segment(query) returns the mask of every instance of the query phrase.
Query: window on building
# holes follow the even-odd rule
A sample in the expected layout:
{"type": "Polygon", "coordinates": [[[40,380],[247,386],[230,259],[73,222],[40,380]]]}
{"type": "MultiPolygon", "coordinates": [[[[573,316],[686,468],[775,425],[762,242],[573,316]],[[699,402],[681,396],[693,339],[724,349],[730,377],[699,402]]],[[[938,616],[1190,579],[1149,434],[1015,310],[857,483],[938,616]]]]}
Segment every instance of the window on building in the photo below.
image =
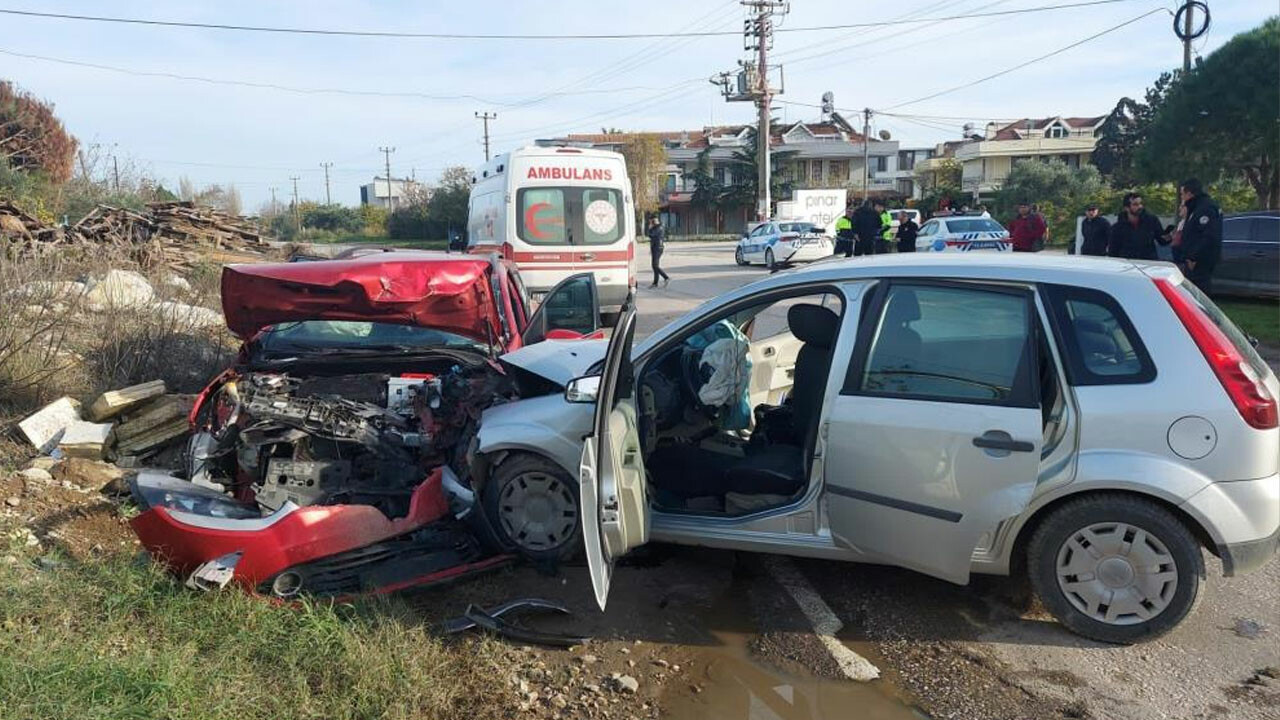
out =
{"type": "Polygon", "coordinates": [[[1059,124],[1052,125],[1046,130],[1045,137],[1055,139],[1067,137],[1068,133],[1066,128],[1059,124]]]}
{"type": "Polygon", "coordinates": [[[670,192],[675,191],[677,186],[677,177],[674,173],[666,175],[666,179],[664,187],[665,191],[670,192]]]}
{"type": "Polygon", "coordinates": [[[915,163],[915,153],[912,151],[904,151],[899,153],[899,170],[913,170],[915,163]]]}
{"type": "Polygon", "coordinates": [[[720,166],[713,169],[713,176],[716,183],[723,185],[726,181],[726,175],[724,166],[720,166]]]}
{"type": "Polygon", "coordinates": [[[877,156],[875,159],[875,168],[876,172],[886,172],[888,169],[888,156],[877,156]]]}
{"type": "Polygon", "coordinates": [[[829,171],[829,176],[832,181],[839,182],[843,182],[847,180],[849,176],[849,161],[839,160],[837,161],[831,161],[829,171]]]}
{"type": "Polygon", "coordinates": [[[812,160],[810,163],[810,181],[816,183],[821,183],[823,178],[823,162],[820,160],[812,160]]]}

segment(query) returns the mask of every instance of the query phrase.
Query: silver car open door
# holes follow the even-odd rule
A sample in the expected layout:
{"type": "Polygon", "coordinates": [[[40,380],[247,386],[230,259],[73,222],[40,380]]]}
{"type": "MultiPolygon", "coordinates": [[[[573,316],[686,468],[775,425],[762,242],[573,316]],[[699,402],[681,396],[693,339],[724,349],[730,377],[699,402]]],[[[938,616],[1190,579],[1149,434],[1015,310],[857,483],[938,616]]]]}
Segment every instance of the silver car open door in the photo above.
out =
{"type": "Polygon", "coordinates": [[[585,439],[580,468],[580,500],[585,554],[596,598],[601,611],[605,608],[614,562],[631,549],[648,541],[649,511],[646,494],[646,480],[636,418],[631,350],[636,318],[633,300],[629,299],[624,305],[610,339],[598,385],[593,433],[585,439]]]}

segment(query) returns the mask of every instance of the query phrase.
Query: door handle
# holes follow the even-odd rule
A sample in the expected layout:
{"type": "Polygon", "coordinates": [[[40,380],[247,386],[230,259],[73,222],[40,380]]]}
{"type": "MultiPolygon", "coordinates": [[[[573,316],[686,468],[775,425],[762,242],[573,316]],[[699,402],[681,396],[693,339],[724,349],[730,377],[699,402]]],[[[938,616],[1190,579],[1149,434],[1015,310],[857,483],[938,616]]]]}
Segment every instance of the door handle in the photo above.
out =
{"type": "Polygon", "coordinates": [[[1014,452],[1033,452],[1035,448],[1034,444],[1030,442],[1014,440],[1007,432],[996,430],[985,432],[982,436],[973,438],[972,442],[975,447],[986,449],[1014,452]]]}
{"type": "Polygon", "coordinates": [[[1266,255],[1261,251],[1254,251],[1250,253],[1250,257],[1258,258],[1262,258],[1266,255]]]}
{"type": "Polygon", "coordinates": [[[585,262],[590,262],[594,260],[596,256],[594,253],[583,253],[581,256],[581,260],[585,262]]]}

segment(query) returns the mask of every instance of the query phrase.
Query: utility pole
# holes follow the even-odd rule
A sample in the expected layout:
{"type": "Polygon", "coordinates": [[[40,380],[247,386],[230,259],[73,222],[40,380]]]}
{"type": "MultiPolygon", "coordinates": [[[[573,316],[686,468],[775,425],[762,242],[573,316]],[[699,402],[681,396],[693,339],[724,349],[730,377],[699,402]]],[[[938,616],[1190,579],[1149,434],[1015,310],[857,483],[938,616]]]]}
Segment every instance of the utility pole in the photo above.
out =
{"type": "Polygon", "coordinates": [[[301,229],[300,210],[297,183],[300,178],[297,176],[291,176],[290,179],[293,184],[293,213],[295,221],[295,227],[300,233],[301,229]]]}
{"type": "MultiPolygon", "coordinates": [[[[387,197],[389,210],[394,210],[394,197],[392,189],[392,183],[389,159],[390,153],[395,151],[395,147],[379,147],[379,151],[384,153],[385,160],[386,178],[388,186],[388,195],[387,197]]],[[[375,184],[375,200],[376,198],[376,182],[375,184]]]]}
{"type": "Polygon", "coordinates": [[[1184,75],[1190,73],[1192,66],[1192,42],[1206,34],[1210,24],[1210,15],[1207,0],[1185,0],[1174,15],[1174,32],[1183,44],[1183,68],[1184,75]],[[1199,28],[1195,27],[1193,16],[1197,5],[1203,9],[1205,17],[1203,23],[1199,28]]]}
{"type": "Polygon", "coordinates": [[[277,187],[270,187],[269,189],[272,197],[271,204],[271,214],[274,216],[277,212],[277,207],[278,207],[276,195],[277,187]]]}
{"type": "Polygon", "coordinates": [[[496,113],[492,113],[486,112],[482,113],[476,112],[475,117],[482,120],[483,124],[483,140],[485,159],[487,163],[490,159],[490,146],[489,121],[498,118],[496,113]]]}
{"type": "Polygon", "coordinates": [[[789,10],[789,2],[782,0],[741,0],[741,4],[747,9],[748,16],[744,23],[744,49],[755,54],[754,60],[738,61],[741,69],[736,73],[724,72],[712,77],[711,82],[722,87],[722,94],[728,102],[750,101],[755,103],[759,112],[756,132],[757,154],[757,217],[762,220],[770,217],[772,200],[771,195],[770,118],[772,97],[783,92],[782,88],[771,87],[769,81],[768,51],[772,45],[775,15],[785,15],[789,10]]]}
{"type": "Polygon", "coordinates": [[[112,156],[113,166],[113,186],[115,191],[119,192],[120,183],[119,179],[118,158],[114,153],[112,156]]]}
{"type": "Polygon", "coordinates": [[[323,162],[319,165],[324,169],[325,177],[326,205],[331,205],[330,184],[330,176],[329,171],[333,164],[332,162],[323,162]]]}
{"type": "Polygon", "coordinates": [[[870,132],[870,119],[872,111],[868,108],[864,108],[863,145],[863,176],[862,180],[863,194],[863,199],[864,205],[869,196],[869,154],[870,132]]]}

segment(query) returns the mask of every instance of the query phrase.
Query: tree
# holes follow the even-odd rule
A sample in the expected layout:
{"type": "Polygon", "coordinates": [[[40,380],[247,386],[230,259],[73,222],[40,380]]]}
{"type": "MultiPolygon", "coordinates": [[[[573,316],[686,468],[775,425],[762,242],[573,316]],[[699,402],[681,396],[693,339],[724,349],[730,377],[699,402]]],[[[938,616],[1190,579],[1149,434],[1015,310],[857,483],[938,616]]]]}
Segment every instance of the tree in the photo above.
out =
{"type": "Polygon", "coordinates": [[[335,204],[325,205],[302,203],[300,207],[302,224],[304,228],[328,231],[338,233],[358,233],[363,229],[364,221],[357,209],[335,204]]]}
{"type": "Polygon", "coordinates": [[[958,199],[964,196],[962,185],[962,165],[953,157],[944,157],[937,160],[937,169],[919,170],[915,173],[924,191],[917,207],[927,216],[932,214],[945,204],[954,205],[958,199]]]}
{"type": "Polygon", "coordinates": [[[691,195],[690,202],[692,206],[701,209],[713,218],[713,230],[718,233],[722,227],[721,205],[726,191],[724,184],[716,180],[711,169],[710,154],[712,147],[708,146],[698,153],[695,168],[689,177],[695,184],[695,188],[691,195]]]}
{"type": "Polygon", "coordinates": [[[1097,200],[1107,190],[1097,169],[1091,166],[1070,168],[1058,159],[1047,162],[1029,160],[1015,163],[996,195],[993,214],[1006,224],[1015,215],[1017,206],[1023,203],[1038,205],[1050,228],[1050,233],[1062,237],[1074,232],[1074,218],[1083,212],[1086,205],[1097,200]]]}
{"type": "Polygon", "coordinates": [[[642,226],[643,218],[658,211],[660,203],[660,179],[665,171],[667,163],[667,153],[660,137],[654,134],[635,134],[623,145],[620,151],[626,161],[627,170],[632,188],[632,196],[637,217],[637,226],[642,226]]]}
{"type": "Polygon", "coordinates": [[[1180,70],[1161,74],[1145,94],[1144,103],[1125,97],[1120,100],[1099,129],[1099,137],[1091,157],[1092,162],[1114,186],[1129,186],[1139,181],[1135,160],[1138,152],[1146,143],[1152,121],[1164,106],[1172,90],[1176,88],[1181,78],[1180,70]]]}
{"type": "Polygon", "coordinates": [[[450,232],[461,232],[467,225],[472,172],[463,166],[454,166],[445,169],[442,173],[438,185],[431,194],[428,209],[429,222],[428,237],[436,238],[447,237],[450,232]]]}
{"type": "Polygon", "coordinates": [[[1280,21],[1275,16],[1256,29],[1237,35],[1208,57],[1170,91],[1147,128],[1146,141],[1137,152],[1136,163],[1141,175],[1150,180],[1169,181],[1194,176],[1207,183],[1227,178],[1243,176],[1253,188],[1259,207],[1280,208],[1280,128],[1277,124],[1277,111],[1280,101],[1280,21]]]}
{"type": "Polygon", "coordinates": [[[12,82],[0,81],[0,161],[18,170],[42,172],[51,182],[61,185],[71,178],[78,142],[66,130],[62,123],[54,114],[52,105],[38,100],[29,93],[18,90],[12,82]]]}
{"type": "MultiPolygon", "coordinates": [[[[733,183],[726,189],[725,198],[727,204],[743,207],[754,207],[758,198],[759,171],[758,160],[758,132],[755,127],[749,127],[744,147],[735,151],[731,161],[734,166],[733,183]]],[[[770,195],[775,198],[790,193],[792,189],[791,182],[781,173],[775,172],[770,174],[770,195]]],[[[770,149],[770,168],[781,168],[785,162],[797,155],[795,150],[779,151],[770,149]]]]}

